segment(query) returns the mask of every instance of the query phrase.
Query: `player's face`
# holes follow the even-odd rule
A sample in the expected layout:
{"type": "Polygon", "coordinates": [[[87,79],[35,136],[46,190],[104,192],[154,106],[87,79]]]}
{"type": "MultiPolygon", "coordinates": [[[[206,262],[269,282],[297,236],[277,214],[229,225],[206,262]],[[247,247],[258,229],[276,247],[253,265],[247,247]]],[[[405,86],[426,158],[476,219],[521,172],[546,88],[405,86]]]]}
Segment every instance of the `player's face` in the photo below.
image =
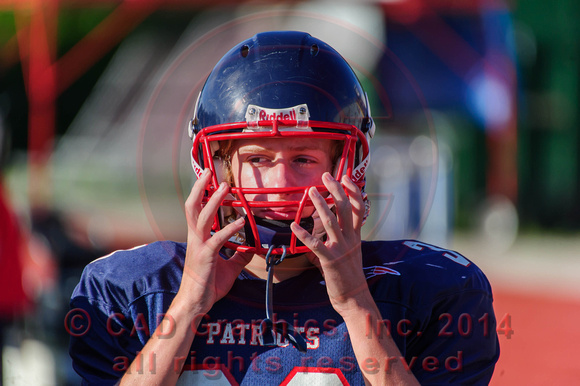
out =
{"type": "MultiPolygon", "coordinates": [[[[326,139],[316,139],[306,140],[302,138],[283,139],[273,138],[255,140],[240,140],[235,142],[231,162],[232,172],[235,186],[246,188],[280,188],[302,186],[322,185],[321,175],[325,172],[332,172],[333,166],[331,158],[333,147],[333,141],[326,139]]],[[[258,209],[253,214],[263,218],[283,220],[294,219],[296,212],[296,208],[280,208],[258,209]]],[[[299,201],[304,193],[294,194],[270,194],[246,195],[246,199],[257,201],[299,201]]],[[[303,217],[309,216],[314,212],[312,208],[305,208],[303,217]]]]}

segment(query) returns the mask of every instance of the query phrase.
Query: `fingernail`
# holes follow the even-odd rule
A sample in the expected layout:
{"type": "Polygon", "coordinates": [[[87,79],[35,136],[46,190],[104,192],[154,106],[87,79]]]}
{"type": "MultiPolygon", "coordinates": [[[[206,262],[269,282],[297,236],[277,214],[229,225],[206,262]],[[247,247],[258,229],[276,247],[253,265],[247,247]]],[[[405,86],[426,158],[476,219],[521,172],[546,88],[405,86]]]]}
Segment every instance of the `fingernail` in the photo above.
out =
{"type": "Polygon", "coordinates": [[[226,182],[221,182],[223,183],[220,183],[218,190],[220,192],[224,191],[227,187],[228,186],[226,182]]]}
{"type": "Polygon", "coordinates": [[[241,218],[238,218],[235,222],[236,225],[242,225],[245,221],[243,217],[239,217],[241,218]]]}
{"type": "Polygon", "coordinates": [[[318,190],[314,187],[310,189],[311,193],[312,194],[316,197],[320,197],[320,192],[319,194],[318,190]]]}
{"type": "Polygon", "coordinates": [[[211,169],[207,168],[205,169],[204,170],[202,175],[204,176],[204,177],[209,175],[211,171],[209,170],[211,169]]]}

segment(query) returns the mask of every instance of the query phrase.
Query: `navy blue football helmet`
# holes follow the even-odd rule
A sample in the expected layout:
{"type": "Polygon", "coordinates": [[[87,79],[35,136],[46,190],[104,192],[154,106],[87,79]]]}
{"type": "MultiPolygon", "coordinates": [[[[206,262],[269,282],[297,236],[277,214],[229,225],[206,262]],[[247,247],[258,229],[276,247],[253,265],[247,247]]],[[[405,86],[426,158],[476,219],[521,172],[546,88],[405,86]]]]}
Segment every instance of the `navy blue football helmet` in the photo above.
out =
{"type": "MultiPolygon", "coordinates": [[[[309,140],[315,138],[334,139],[344,144],[342,154],[336,162],[333,176],[338,179],[345,173],[362,188],[364,200],[368,203],[364,192],[365,172],[369,162],[369,141],[374,132],[374,123],[371,117],[368,99],[356,75],[342,56],[326,43],[303,32],[280,31],[260,33],[232,48],[216,65],[205,82],[196,104],[193,118],[190,122],[189,133],[193,141],[191,157],[193,169],[199,178],[204,168],[210,168],[213,174],[211,185],[207,192],[208,199],[222,181],[227,181],[227,165],[222,161],[224,142],[240,139],[300,137],[309,140]]],[[[282,254],[282,246],[293,254],[306,253],[309,249],[300,244],[289,228],[290,221],[268,221],[253,215],[252,208],[296,207],[296,219],[304,228],[313,227],[312,220],[302,217],[303,207],[312,205],[306,194],[309,186],[299,186],[288,188],[249,188],[230,186],[230,197],[224,201],[212,228],[217,232],[225,223],[247,215],[245,233],[237,235],[225,245],[230,249],[265,254],[274,247],[273,253],[282,254]],[[254,201],[246,199],[247,194],[291,194],[298,192],[303,193],[301,201],[254,201]]],[[[322,185],[317,187],[321,193],[327,189],[322,185]]],[[[326,200],[332,206],[332,197],[326,200]]]]}

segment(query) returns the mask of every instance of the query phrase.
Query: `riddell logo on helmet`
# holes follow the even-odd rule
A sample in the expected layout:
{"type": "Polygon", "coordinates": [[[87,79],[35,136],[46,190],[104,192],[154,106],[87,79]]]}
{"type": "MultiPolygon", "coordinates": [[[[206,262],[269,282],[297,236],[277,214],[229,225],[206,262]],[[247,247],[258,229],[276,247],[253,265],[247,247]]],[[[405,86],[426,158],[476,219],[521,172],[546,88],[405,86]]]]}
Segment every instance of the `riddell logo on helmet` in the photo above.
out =
{"type": "Polygon", "coordinates": [[[369,163],[369,157],[367,156],[363,161],[354,171],[352,177],[353,181],[359,181],[364,177],[366,170],[367,167],[369,163]]]}
{"type": "Polygon", "coordinates": [[[256,125],[260,121],[274,121],[278,120],[287,121],[295,121],[305,125],[307,125],[309,116],[308,107],[304,104],[297,106],[279,109],[271,109],[249,104],[246,114],[246,121],[251,125],[256,125]]]}
{"type": "Polygon", "coordinates": [[[193,155],[191,158],[191,162],[194,172],[195,173],[197,178],[201,177],[202,173],[203,175],[203,170],[199,164],[193,159],[193,155]]]}
{"type": "Polygon", "coordinates": [[[296,112],[293,110],[289,110],[276,113],[276,112],[270,114],[265,110],[260,110],[259,115],[259,120],[296,120],[296,112]]]}

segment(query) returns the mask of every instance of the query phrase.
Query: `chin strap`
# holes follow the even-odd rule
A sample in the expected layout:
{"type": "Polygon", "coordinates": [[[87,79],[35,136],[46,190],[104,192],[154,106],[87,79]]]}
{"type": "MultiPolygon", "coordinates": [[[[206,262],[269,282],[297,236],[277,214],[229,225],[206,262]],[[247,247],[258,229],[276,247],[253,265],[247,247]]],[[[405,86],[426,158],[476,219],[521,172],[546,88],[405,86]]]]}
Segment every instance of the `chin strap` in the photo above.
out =
{"type": "Polygon", "coordinates": [[[279,257],[271,254],[275,246],[271,245],[265,258],[266,262],[266,269],[268,273],[266,293],[266,317],[261,324],[261,333],[265,345],[270,346],[275,346],[277,341],[276,333],[280,333],[283,337],[287,339],[301,352],[307,352],[306,342],[299,332],[294,329],[293,326],[284,321],[273,322],[272,318],[273,312],[273,280],[274,266],[279,264],[286,258],[286,246],[282,246],[283,250],[283,254],[279,257]]]}

